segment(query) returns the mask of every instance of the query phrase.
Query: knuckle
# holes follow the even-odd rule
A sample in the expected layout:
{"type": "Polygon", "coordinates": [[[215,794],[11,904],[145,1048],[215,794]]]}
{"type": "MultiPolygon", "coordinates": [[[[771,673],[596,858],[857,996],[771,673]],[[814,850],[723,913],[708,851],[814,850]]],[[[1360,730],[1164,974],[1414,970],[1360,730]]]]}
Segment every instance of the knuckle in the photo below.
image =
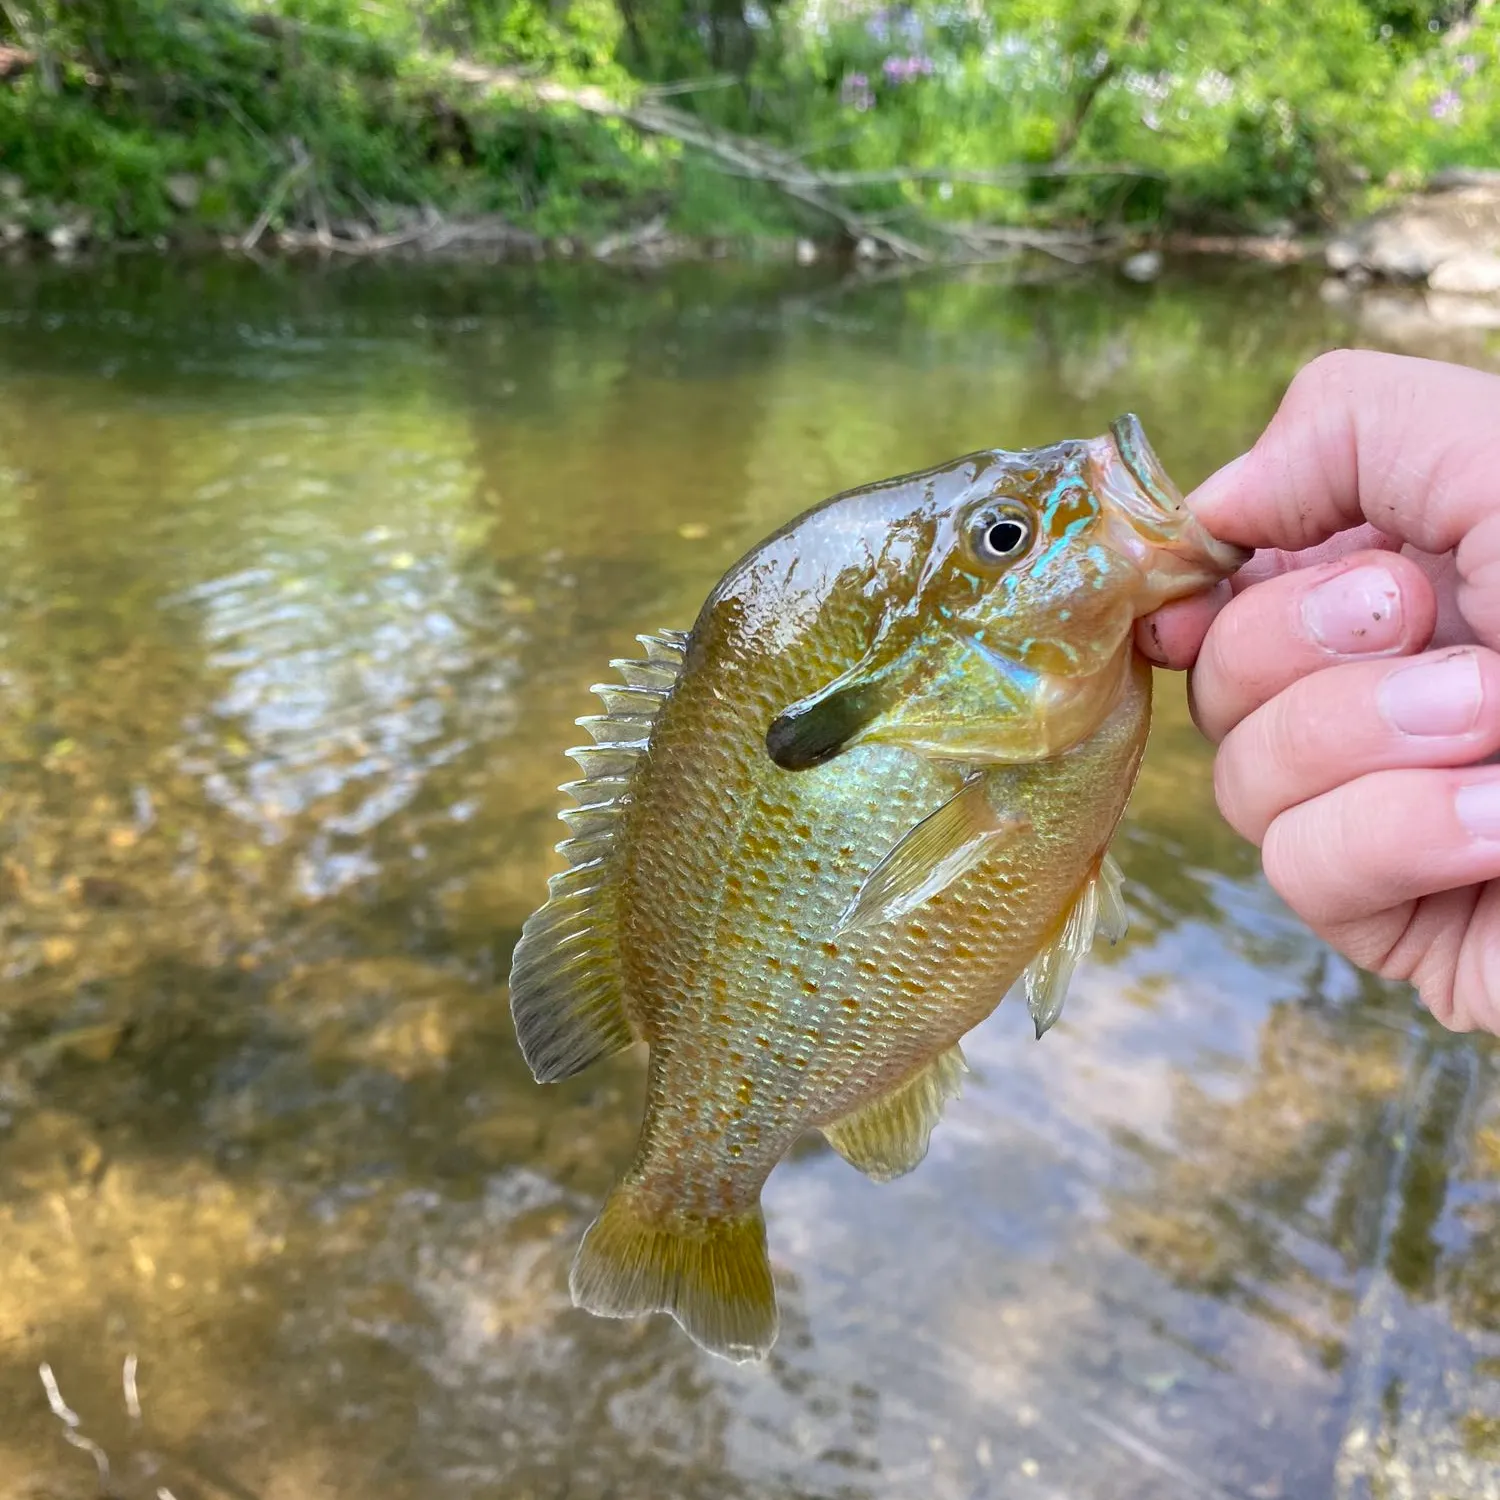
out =
{"type": "Polygon", "coordinates": [[[1324,673],[1303,679],[1268,701],[1258,713],[1258,750],[1267,776],[1277,782],[1297,784],[1317,783],[1318,791],[1326,788],[1334,762],[1345,757],[1358,721],[1367,716],[1361,704],[1340,701],[1342,697],[1324,673]]]}
{"type": "Polygon", "coordinates": [[[1419,998],[1438,1023],[1450,1032],[1465,1032],[1473,1029],[1460,1002],[1453,977],[1450,973],[1418,978],[1417,985],[1419,998]]]}
{"type": "Polygon", "coordinates": [[[1305,857],[1305,843],[1298,820],[1283,814],[1267,827],[1261,846],[1262,865],[1267,880],[1276,894],[1301,916],[1309,917],[1306,885],[1308,873],[1305,857]]]}
{"type": "Polygon", "coordinates": [[[1282,404],[1283,410],[1292,411],[1322,405],[1334,392],[1346,389],[1349,383],[1351,359],[1354,351],[1342,348],[1321,353],[1300,367],[1288,385],[1282,404]]]}
{"type": "Polygon", "coordinates": [[[1246,745],[1244,733],[1238,729],[1230,732],[1223,741],[1213,762],[1213,786],[1216,803],[1223,817],[1240,836],[1258,845],[1264,836],[1270,817],[1257,806],[1262,799],[1257,795],[1258,777],[1255,772],[1255,749],[1246,745]]]}

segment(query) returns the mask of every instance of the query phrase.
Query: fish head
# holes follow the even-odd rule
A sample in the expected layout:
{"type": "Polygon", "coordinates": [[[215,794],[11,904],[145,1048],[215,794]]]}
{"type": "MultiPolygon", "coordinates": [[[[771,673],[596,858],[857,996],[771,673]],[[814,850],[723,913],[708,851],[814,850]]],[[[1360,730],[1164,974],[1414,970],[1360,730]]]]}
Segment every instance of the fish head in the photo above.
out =
{"type": "Polygon", "coordinates": [[[1125,415],[1104,436],[1021,451],[990,450],[939,471],[949,482],[906,485],[909,507],[888,517],[892,532],[907,539],[886,569],[865,581],[882,596],[876,627],[864,653],[834,680],[784,710],[768,728],[767,751],[785,769],[805,769],[862,742],[900,745],[931,757],[975,764],[1018,762],[1057,754],[1092,734],[1116,702],[1130,666],[1134,622],[1165,604],[1201,591],[1238,570],[1250,553],[1212,537],[1188,509],[1151,448],[1136,416],[1125,415]]]}

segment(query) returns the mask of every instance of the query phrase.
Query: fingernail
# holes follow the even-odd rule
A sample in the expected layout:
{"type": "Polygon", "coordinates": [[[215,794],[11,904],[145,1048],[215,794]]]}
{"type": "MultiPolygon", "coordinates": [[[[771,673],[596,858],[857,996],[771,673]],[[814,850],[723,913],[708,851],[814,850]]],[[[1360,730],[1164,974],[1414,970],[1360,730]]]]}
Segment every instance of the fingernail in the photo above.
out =
{"type": "Polygon", "coordinates": [[[1400,591],[1389,571],[1369,564],[1338,574],[1310,591],[1302,602],[1303,621],[1312,638],[1327,650],[1338,655],[1370,654],[1387,650],[1399,644],[1402,632],[1400,591]]]}
{"type": "Polygon", "coordinates": [[[1460,821],[1474,838],[1491,841],[1500,841],[1500,782],[1491,780],[1463,786],[1455,793],[1455,810],[1460,821]]]}
{"type": "Polygon", "coordinates": [[[1379,686],[1378,699],[1382,713],[1397,730],[1411,736],[1438,737],[1463,735],[1473,729],[1478,719],[1483,699],[1483,684],[1476,656],[1467,651],[1402,667],[1388,674],[1379,686]]]}

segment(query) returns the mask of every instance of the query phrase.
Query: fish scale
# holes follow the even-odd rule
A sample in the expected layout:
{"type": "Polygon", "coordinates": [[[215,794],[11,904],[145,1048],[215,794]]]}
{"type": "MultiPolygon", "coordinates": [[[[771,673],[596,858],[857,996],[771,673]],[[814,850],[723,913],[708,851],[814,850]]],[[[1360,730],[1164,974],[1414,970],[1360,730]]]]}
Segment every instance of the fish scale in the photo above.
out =
{"type": "Polygon", "coordinates": [[[611,1317],[666,1310],[707,1350],[736,1359],[763,1356],[776,1337],[777,1313],[759,1197],[767,1177],[803,1132],[814,1127],[853,1165],[879,1181],[915,1168],[964,1070],[958,1043],[1023,975],[1038,1037],[1057,1019],[1073,970],[1100,931],[1116,937],[1123,923],[1108,846],[1125,809],[1149,728],[1151,670],[1131,645],[1135,618],[1224,577],[1244,556],[1209,537],[1181,505],[1133,418],[1121,418],[1108,437],[1013,453],[997,449],[833,497],[768,538],[720,579],[690,632],[642,636],[646,660],[616,662],[625,686],[599,685],[606,713],[580,719],[595,743],[577,750],[566,869],[526,925],[512,962],[511,1002],[521,1046],[539,1081],[558,1080],[639,1039],[650,1048],[645,1107],[637,1151],[580,1247],[569,1281],[578,1305],[611,1317]]]}

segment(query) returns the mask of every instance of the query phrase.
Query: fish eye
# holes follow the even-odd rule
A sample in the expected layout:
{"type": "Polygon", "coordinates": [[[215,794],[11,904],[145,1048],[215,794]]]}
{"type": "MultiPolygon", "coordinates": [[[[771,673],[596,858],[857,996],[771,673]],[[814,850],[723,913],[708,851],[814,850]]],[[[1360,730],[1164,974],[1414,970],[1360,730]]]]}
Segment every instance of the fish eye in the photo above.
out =
{"type": "Polygon", "coordinates": [[[1024,553],[1030,545],[1034,534],[1034,524],[1028,512],[1017,505],[986,506],[972,519],[968,531],[969,548],[978,562],[991,566],[1012,561],[1024,553]]]}

